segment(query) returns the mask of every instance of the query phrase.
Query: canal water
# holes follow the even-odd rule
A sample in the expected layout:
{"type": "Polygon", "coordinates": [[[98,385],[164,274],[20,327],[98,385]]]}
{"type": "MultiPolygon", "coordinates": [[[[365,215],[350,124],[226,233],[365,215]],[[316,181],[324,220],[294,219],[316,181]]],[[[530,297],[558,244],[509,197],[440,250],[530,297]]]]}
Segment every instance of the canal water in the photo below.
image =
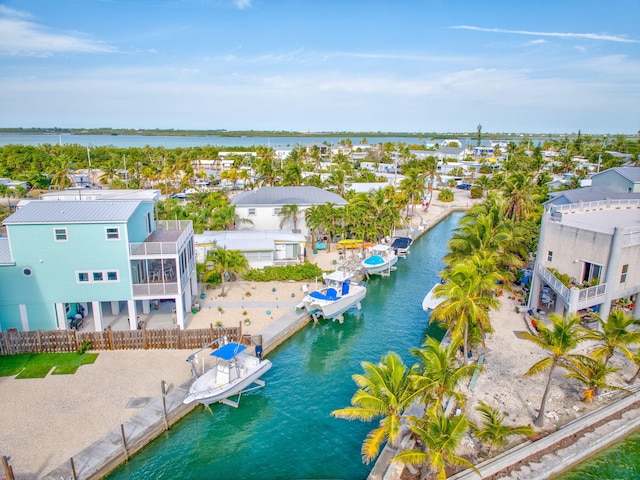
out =
{"type": "Polygon", "coordinates": [[[388,278],[374,277],[368,283],[368,291],[359,312],[345,315],[344,324],[325,321],[308,325],[269,355],[274,367],[263,377],[266,383],[264,389],[243,396],[238,410],[221,404],[213,405],[210,412],[203,407],[198,407],[159,438],[107,478],[113,479],[257,479],[296,479],[315,478],[352,480],[366,478],[373,466],[362,464],[360,449],[363,441],[375,424],[332,418],[331,411],[348,406],[357,387],[350,376],[362,372],[361,361],[377,362],[389,351],[396,351],[409,364],[416,363],[408,349],[421,346],[427,334],[441,338],[443,332],[428,325],[428,315],[420,307],[424,297],[439,277],[447,242],[461,215],[457,213],[449,216],[415,242],[408,257],[399,261],[396,269],[388,278]]]}

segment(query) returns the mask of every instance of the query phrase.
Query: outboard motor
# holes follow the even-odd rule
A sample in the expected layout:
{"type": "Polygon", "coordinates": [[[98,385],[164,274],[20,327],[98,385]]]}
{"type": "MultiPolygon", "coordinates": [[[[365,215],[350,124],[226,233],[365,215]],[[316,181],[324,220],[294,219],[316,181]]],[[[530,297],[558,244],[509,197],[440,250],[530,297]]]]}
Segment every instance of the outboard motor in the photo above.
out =
{"type": "Polygon", "coordinates": [[[263,349],[262,345],[256,345],[255,348],[255,353],[256,357],[260,360],[262,359],[263,349]]]}

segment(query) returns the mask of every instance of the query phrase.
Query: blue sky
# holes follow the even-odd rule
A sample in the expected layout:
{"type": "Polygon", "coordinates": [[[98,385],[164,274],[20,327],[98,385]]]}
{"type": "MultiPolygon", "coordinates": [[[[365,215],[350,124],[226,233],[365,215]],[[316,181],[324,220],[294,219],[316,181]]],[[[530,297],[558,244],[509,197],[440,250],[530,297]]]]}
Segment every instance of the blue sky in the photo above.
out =
{"type": "Polygon", "coordinates": [[[581,133],[636,133],[640,128],[640,0],[584,1],[425,0],[421,1],[301,0],[0,0],[0,127],[84,127],[315,131],[472,132],[480,124],[484,132],[581,133]]]}

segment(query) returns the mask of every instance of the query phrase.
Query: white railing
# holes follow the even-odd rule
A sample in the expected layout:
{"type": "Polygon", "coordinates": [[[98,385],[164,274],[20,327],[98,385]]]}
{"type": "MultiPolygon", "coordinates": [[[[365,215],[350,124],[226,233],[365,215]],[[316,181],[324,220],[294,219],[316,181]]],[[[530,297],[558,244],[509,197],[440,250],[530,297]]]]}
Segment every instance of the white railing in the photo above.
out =
{"type": "Polygon", "coordinates": [[[182,231],[178,239],[174,242],[145,242],[129,243],[130,256],[137,256],[162,255],[177,255],[183,247],[193,235],[192,221],[157,221],[156,226],[158,230],[173,231],[173,230],[182,231]]]}
{"type": "Polygon", "coordinates": [[[640,207],[640,199],[606,199],[597,201],[576,203],[561,205],[549,205],[546,210],[556,214],[556,212],[563,213],[568,213],[583,212],[597,210],[601,210],[609,208],[616,208],[614,209],[625,208],[640,207]]]}
{"type": "Polygon", "coordinates": [[[542,265],[540,263],[538,266],[538,271],[546,283],[560,296],[567,302],[569,298],[569,288],[564,285],[555,275],[542,265]]]}
{"type": "Polygon", "coordinates": [[[579,302],[595,299],[597,297],[605,295],[606,293],[607,283],[602,284],[591,287],[585,289],[581,289],[579,293],[579,302]]]}
{"type": "Polygon", "coordinates": [[[145,297],[152,296],[175,295],[180,293],[177,283],[152,283],[146,284],[133,284],[132,286],[133,294],[134,298],[142,296],[145,297]]]}

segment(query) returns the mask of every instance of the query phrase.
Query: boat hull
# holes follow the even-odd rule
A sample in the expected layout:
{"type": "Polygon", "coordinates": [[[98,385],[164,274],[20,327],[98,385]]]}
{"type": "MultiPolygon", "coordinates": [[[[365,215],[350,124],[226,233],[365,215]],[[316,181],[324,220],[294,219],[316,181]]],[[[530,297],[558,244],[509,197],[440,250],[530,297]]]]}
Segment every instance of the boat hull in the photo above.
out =
{"type": "MultiPolygon", "coordinates": [[[[258,360],[256,357],[256,364],[245,370],[245,373],[228,383],[220,385],[216,384],[216,380],[215,373],[212,369],[194,381],[189,390],[188,394],[182,402],[186,404],[196,402],[208,405],[222,401],[229,397],[239,394],[257,380],[272,367],[272,363],[268,360],[258,360]]],[[[252,358],[245,355],[243,357],[252,358]]],[[[243,366],[240,370],[244,370],[243,366]]]]}
{"type": "Polygon", "coordinates": [[[423,310],[427,311],[432,310],[446,299],[443,297],[436,297],[434,293],[435,288],[439,285],[439,283],[434,285],[424,298],[422,304],[423,310]]]}
{"type": "Polygon", "coordinates": [[[398,257],[394,255],[394,256],[390,257],[381,263],[374,264],[366,263],[366,260],[362,262],[362,265],[368,274],[379,274],[388,272],[398,261],[398,257]]]}
{"type": "Polygon", "coordinates": [[[339,297],[335,300],[326,300],[316,299],[310,296],[305,297],[303,302],[310,314],[319,313],[324,319],[334,319],[350,309],[358,306],[360,302],[366,295],[366,287],[359,285],[352,285],[349,294],[339,297]]]}

